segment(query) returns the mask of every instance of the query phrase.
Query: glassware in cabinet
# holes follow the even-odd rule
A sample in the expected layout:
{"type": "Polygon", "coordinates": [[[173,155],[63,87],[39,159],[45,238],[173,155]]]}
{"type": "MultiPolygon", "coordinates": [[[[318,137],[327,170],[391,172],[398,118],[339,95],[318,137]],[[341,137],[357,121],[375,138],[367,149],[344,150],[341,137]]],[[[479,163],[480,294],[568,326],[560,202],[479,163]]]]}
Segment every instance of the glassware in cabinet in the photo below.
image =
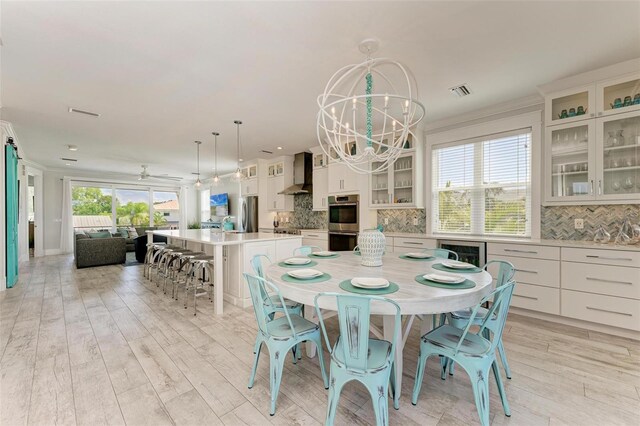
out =
{"type": "Polygon", "coordinates": [[[634,112],[598,119],[598,154],[600,174],[598,178],[598,196],[605,199],[633,199],[640,200],[640,112],[634,112]]]}
{"type": "Polygon", "coordinates": [[[631,112],[640,110],[640,73],[631,74],[597,83],[597,101],[598,117],[615,114],[631,112]]]}
{"type": "Polygon", "coordinates": [[[550,176],[550,185],[548,189],[551,199],[562,200],[593,198],[595,189],[593,177],[594,173],[593,146],[595,145],[593,135],[593,121],[589,121],[557,127],[547,128],[547,172],[550,176]]]}
{"type": "Polygon", "coordinates": [[[591,118],[595,117],[594,110],[595,98],[594,94],[595,88],[595,84],[569,90],[553,93],[546,96],[545,104],[546,124],[547,126],[551,125],[564,124],[591,118]]]}

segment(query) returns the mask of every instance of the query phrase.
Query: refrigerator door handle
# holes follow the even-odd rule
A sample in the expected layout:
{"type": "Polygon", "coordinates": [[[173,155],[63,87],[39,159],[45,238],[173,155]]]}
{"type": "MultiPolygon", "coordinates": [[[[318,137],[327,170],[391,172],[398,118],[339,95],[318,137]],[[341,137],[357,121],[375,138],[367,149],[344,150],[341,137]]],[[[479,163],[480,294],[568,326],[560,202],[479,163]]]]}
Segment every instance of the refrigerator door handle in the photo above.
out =
{"type": "Polygon", "coordinates": [[[247,229],[247,221],[248,217],[247,210],[247,200],[243,198],[242,203],[242,219],[241,217],[242,225],[242,231],[246,231],[247,229]]]}

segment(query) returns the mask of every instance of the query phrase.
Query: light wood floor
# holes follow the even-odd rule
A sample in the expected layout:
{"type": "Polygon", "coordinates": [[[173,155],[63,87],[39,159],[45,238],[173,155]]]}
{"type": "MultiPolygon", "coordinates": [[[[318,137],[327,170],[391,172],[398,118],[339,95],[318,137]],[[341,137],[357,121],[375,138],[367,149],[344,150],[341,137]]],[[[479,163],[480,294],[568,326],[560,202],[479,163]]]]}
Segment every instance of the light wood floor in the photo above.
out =
{"type": "MultiPolygon", "coordinates": [[[[225,316],[213,317],[211,304],[203,299],[197,318],[141,278],[141,267],[113,266],[76,270],[69,256],[58,256],[35,259],[23,266],[19,284],[13,289],[0,293],[0,425],[7,426],[26,424],[118,424],[141,425],[291,424],[314,425],[324,422],[327,397],[321,382],[317,359],[304,359],[296,365],[287,362],[275,417],[269,417],[268,357],[262,356],[255,387],[247,389],[256,329],[253,312],[225,305],[225,316]]],[[[491,386],[491,415],[493,424],[570,424],[581,425],[640,424],[640,342],[511,315],[503,338],[514,375],[506,386],[513,417],[505,417],[493,382],[491,386]]],[[[418,333],[416,325],[405,349],[405,376],[400,411],[390,410],[391,425],[432,425],[473,424],[478,421],[468,376],[459,368],[453,378],[441,382],[435,360],[430,360],[418,406],[409,404],[417,355],[418,333]]],[[[364,389],[355,384],[345,387],[340,402],[338,424],[371,424],[373,420],[371,402],[364,389]]]]}

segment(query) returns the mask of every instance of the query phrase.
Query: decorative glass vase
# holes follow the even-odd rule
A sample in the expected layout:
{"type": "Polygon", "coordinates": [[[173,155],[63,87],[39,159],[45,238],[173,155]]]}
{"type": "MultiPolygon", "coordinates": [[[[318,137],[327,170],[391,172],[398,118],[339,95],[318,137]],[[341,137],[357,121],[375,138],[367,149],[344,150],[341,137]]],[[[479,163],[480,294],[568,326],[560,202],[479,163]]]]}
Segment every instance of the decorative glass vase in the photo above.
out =
{"type": "Polygon", "coordinates": [[[609,242],[611,238],[611,236],[602,225],[596,231],[595,233],[594,240],[595,243],[605,244],[609,242]]]}
{"type": "Polygon", "coordinates": [[[385,249],[385,245],[386,243],[384,234],[377,229],[369,229],[361,232],[358,237],[358,245],[361,256],[361,264],[364,266],[382,266],[382,259],[385,249]]]}

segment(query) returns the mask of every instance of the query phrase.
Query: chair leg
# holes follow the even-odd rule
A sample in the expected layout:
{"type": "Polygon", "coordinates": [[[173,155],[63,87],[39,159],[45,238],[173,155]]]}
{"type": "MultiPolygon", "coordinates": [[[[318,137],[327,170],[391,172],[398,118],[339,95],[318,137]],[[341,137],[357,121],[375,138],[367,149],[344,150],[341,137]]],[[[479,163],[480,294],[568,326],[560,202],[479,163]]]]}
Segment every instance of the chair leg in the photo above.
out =
{"type": "MultiPolygon", "coordinates": [[[[318,355],[318,359],[324,384],[325,389],[329,389],[329,383],[326,372],[324,361],[323,348],[322,350],[321,337],[319,336],[313,340],[316,346],[318,355]]],[[[298,344],[298,351],[301,352],[302,350],[302,345],[298,344]]]]}
{"type": "Polygon", "coordinates": [[[276,410],[276,403],[281,382],[284,367],[285,355],[288,350],[282,353],[277,349],[272,352],[270,349],[270,382],[271,402],[270,415],[273,416],[276,410]]]}
{"type": "Polygon", "coordinates": [[[498,343],[497,347],[499,354],[501,358],[502,364],[504,368],[507,379],[511,379],[511,372],[506,356],[505,350],[503,344],[501,337],[498,343]]]}
{"type": "Polygon", "coordinates": [[[489,385],[488,380],[489,368],[482,368],[485,366],[481,366],[475,370],[477,371],[468,371],[470,377],[474,395],[477,410],[482,426],[489,426],[489,385]]]}
{"type": "Polygon", "coordinates": [[[257,337],[256,340],[256,347],[253,367],[252,368],[251,375],[249,381],[248,388],[250,389],[253,387],[256,373],[260,354],[262,343],[257,337]]]}
{"type": "Polygon", "coordinates": [[[327,412],[327,416],[325,422],[325,426],[332,426],[334,425],[336,413],[341,391],[345,383],[340,380],[336,380],[332,372],[331,374],[329,390],[327,412]]]}
{"type": "Polygon", "coordinates": [[[452,376],[454,375],[455,364],[452,359],[449,359],[448,367],[449,375],[452,376]]]}
{"type": "Polygon", "coordinates": [[[376,420],[376,425],[388,426],[389,422],[388,403],[388,380],[384,383],[377,383],[373,381],[368,384],[367,387],[371,396],[376,420]]]}
{"type": "Polygon", "coordinates": [[[399,404],[400,390],[396,388],[395,377],[395,362],[393,362],[391,367],[390,378],[391,390],[393,398],[394,409],[399,410],[399,404]]]}
{"type": "Polygon", "coordinates": [[[426,368],[426,364],[429,354],[425,352],[423,352],[423,348],[420,348],[420,352],[416,369],[416,375],[414,384],[414,388],[412,396],[412,404],[415,405],[417,404],[417,400],[420,392],[423,379],[424,375],[424,371],[426,368]]]}
{"type": "Polygon", "coordinates": [[[294,365],[297,364],[298,356],[297,357],[297,352],[299,348],[299,344],[295,344],[291,349],[292,359],[292,361],[294,365]]]}
{"type": "Polygon", "coordinates": [[[492,364],[492,368],[496,381],[498,389],[501,399],[504,411],[506,416],[510,417],[511,415],[509,404],[507,399],[506,394],[500,373],[498,365],[495,359],[492,364]]]}

